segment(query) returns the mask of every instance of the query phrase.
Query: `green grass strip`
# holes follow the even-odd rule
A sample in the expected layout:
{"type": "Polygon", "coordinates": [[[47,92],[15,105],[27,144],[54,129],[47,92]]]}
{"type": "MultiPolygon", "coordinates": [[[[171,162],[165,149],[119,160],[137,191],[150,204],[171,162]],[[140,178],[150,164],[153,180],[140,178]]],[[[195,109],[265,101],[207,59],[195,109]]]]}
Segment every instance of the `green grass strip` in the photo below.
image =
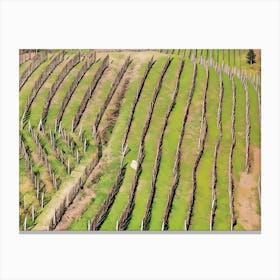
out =
{"type": "Polygon", "coordinates": [[[224,97],[222,103],[222,137],[221,141],[220,148],[217,158],[217,182],[216,186],[217,202],[217,206],[214,224],[214,230],[230,230],[230,223],[231,221],[229,205],[228,188],[228,160],[231,143],[231,122],[232,100],[232,94],[231,81],[228,76],[224,73],[222,73],[222,77],[224,86],[224,97]]]}
{"type": "Polygon", "coordinates": [[[108,93],[116,75],[117,68],[115,64],[115,60],[120,60],[118,58],[116,59],[115,58],[113,63],[109,65],[109,67],[104,73],[99,83],[96,88],[94,96],[90,99],[84,112],[82,116],[79,124],[77,128],[78,132],[81,126],[86,132],[86,135],[92,135],[92,132],[94,121],[101,107],[105,101],[108,93]],[[111,75],[112,77],[109,76],[111,75]]]}
{"type": "Polygon", "coordinates": [[[61,106],[63,99],[71,85],[77,74],[82,67],[84,62],[82,61],[78,64],[72,69],[64,80],[59,87],[56,93],[51,102],[47,117],[46,123],[45,125],[46,129],[47,129],[51,128],[53,131],[55,124],[55,120],[57,116],[61,106]]]}
{"type": "Polygon", "coordinates": [[[260,130],[259,111],[258,96],[256,91],[253,86],[249,83],[248,84],[248,88],[250,104],[250,118],[251,124],[250,137],[251,145],[253,146],[260,147],[261,135],[260,130]]]}
{"type": "Polygon", "coordinates": [[[164,121],[164,117],[171,101],[175,86],[177,80],[173,78],[177,76],[180,61],[178,57],[174,58],[163,79],[162,85],[156,102],[149,129],[145,139],[145,156],[144,160],[142,164],[142,172],[140,176],[135,198],[135,206],[132,215],[128,230],[140,230],[142,220],[144,216],[147,203],[150,192],[150,187],[153,173],[152,172],[156,155],[156,150],[162,127],[164,121]]]}
{"type": "MultiPolygon", "coordinates": [[[[232,160],[233,164],[233,171],[234,187],[237,188],[240,180],[240,173],[245,171],[245,159],[246,153],[245,149],[246,143],[245,137],[246,123],[246,100],[245,91],[242,83],[239,79],[235,77],[234,80],[236,88],[236,108],[235,127],[236,143],[234,151],[232,160]]],[[[239,224],[238,219],[238,213],[236,213],[237,218],[237,222],[234,228],[236,230],[243,230],[243,227],[239,224]]],[[[235,198],[235,191],[233,194],[235,198]]],[[[239,203],[236,200],[235,203],[239,203]]]]}
{"type": "Polygon", "coordinates": [[[216,118],[218,109],[219,99],[219,77],[217,73],[213,68],[209,68],[209,83],[207,95],[206,108],[206,117],[208,125],[208,130],[205,145],[204,151],[198,166],[197,171],[197,182],[196,195],[193,212],[192,220],[190,230],[209,230],[209,220],[210,216],[212,199],[211,198],[212,167],[214,158],[214,151],[217,140],[219,136],[219,131],[217,126],[217,122],[216,118]]]}
{"type": "Polygon", "coordinates": [[[40,89],[36,97],[31,106],[30,121],[31,125],[37,126],[41,118],[42,113],[45,101],[49,91],[52,85],[56,80],[59,74],[65,65],[68,61],[66,56],[65,55],[64,61],[60,64],[59,64],[48,78],[40,89]]]}
{"type": "MultiPolygon", "coordinates": [[[[157,181],[150,226],[150,230],[161,230],[162,226],[162,221],[170,189],[173,179],[173,168],[177,145],[181,128],[181,122],[178,120],[183,117],[182,114],[184,110],[186,102],[186,98],[185,93],[189,94],[192,67],[190,62],[186,59],[185,66],[185,70],[189,69],[189,80],[185,88],[180,89],[178,98],[185,98],[185,101],[180,104],[177,102],[174,113],[170,118],[170,125],[168,125],[163,142],[162,161],[157,181]],[[177,113],[176,112],[177,105],[179,105],[177,113]]],[[[180,221],[182,221],[182,228],[184,223],[186,213],[178,204],[178,196],[181,198],[180,194],[186,173],[189,169],[191,172],[191,166],[186,169],[185,154],[186,150],[189,149],[185,142],[186,134],[190,134],[189,127],[189,121],[193,119],[193,110],[198,113],[197,116],[198,121],[201,113],[201,102],[203,91],[203,81],[205,81],[205,71],[202,66],[198,65],[197,82],[193,97],[193,102],[190,107],[189,115],[186,126],[186,131],[182,147],[182,159],[180,170],[181,176],[173,202],[173,208],[170,215],[169,222],[169,229],[172,230],[180,225],[180,221]]],[[[185,71],[183,71],[181,80],[184,80],[185,71]]],[[[195,131],[195,125],[192,129],[193,134],[195,131]]],[[[197,137],[195,143],[195,148],[197,145],[197,137]]],[[[199,127],[198,132],[199,134],[199,127]]]]}
{"type": "Polygon", "coordinates": [[[77,112],[84,95],[93,77],[101,63],[101,61],[98,61],[91,66],[85,74],[79,83],[72,96],[64,112],[62,119],[62,127],[64,127],[67,131],[71,131],[72,123],[73,120],[76,113],[77,112]]]}
{"type": "Polygon", "coordinates": [[[52,55],[49,55],[47,60],[38,67],[31,75],[20,91],[19,97],[20,95],[19,102],[19,118],[21,118],[24,111],[24,107],[31,92],[34,86],[36,81],[49,63],[52,58],[52,55]]]}

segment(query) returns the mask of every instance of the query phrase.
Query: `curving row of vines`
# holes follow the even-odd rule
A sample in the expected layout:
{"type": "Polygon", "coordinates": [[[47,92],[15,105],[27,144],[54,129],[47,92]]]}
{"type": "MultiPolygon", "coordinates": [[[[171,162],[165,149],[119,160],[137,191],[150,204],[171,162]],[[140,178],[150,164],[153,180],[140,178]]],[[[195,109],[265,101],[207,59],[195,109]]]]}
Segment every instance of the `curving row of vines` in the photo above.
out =
{"type": "Polygon", "coordinates": [[[130,130],[134,115],[136,107],[139,101],[145,82],[150,71],[155,62],[152,57],[150,61],[149,61],[144,74],[140,82],[140,84],[137,90],[137,92],[134,99],[130,113],[126,129],[122,142],[122,151],[123,151],[126,145],[128,136],[130,130]]]}
{"type": "Polygon", "coordinates": [[[85,61],[81,68],[78,72],[75,78],[71,84],[70,87],[67,92],[63,99],[61,106],[56,119],[56,128],[60,127],[59,126],[66,108],[73,94],[81,80],[86,73],[96,60],[96,54],[97,53],[93,52],[89,54],[85,60],[85,61]]]}
{"type": "Polygon", "coordinates": [[[214,156],[212,170],[212,182],[211,184],[212,196],[211,210],[210,215],[209,230],[212,231],[214,226],[216,209],[217,207],[217,193],[216,189],[217,179],[217,159],[219,151],[222,138],[222,116],[221,118],[222,110],[222,104],[224,93],[224,86],[221,71],[219,74],[219,85],[220,89],[219,98],[219,102],[217,116],[217,126],[219,130],[219,134],[217,142],[214,151],[214,156]]]}
{"type": "Polygon", "coordinates": [[[207,66],[206,68],[206,82],[204,90],[204,96],[202,106],[202,110],[201,123],[199,141],[199,149],[192,171],[192,191],[189,204],[186,221],[185,224],[185,230],[189,230],[193,213],[193,209],[195,201],[196,190],[197,182],[197,169],[201,158],[203,154],[207,135],[208,126],[206,116],[206,104],[208,87],[209,79],[209,70],[207,66]]]}
{"type": "Polygon", "coordinates": [[[128,57],[125,61],[118,73],[112,85],[105,101],[104,102],[97,115],[94,124],[94,129],[97,134],[98,131],[98,127],[100,123],[104,113],[114,94],[124,75],[132,61],[130,57],[128,57]]]}
{"type": "Polygon", "coordinates": [[[22,118],[22,127],[25,124],[30,112],[30,108],[40,89],[44,83],[54,70],[64,59],[64,51],[61,51],[61,52],[54,56],[53,58],[44,70],[36,81],[28,97],[27,101],[25,105],[24,112],[22,118]]]}
{"type": "Polygon", "coordinates": [[[81,102],[77,112],[74,118],[73,122],[72,131],[75,131],[79,123],[83,113],[85,111],[87,104],[94,93],[94,91],[105,70],[106,70],[109,65],[109,56],[107,55],[103,60],[101,65],[94,76],[92,81],[89,86],[81,102]]]}
{"type": "Polygon", "coordinates": [[[233,77],[231,77],[232,91],[232,103],[231,124],[231,139],[232,143],[231,144],[228,163],[229,177],[228,188],[229,200],[229,204],[231,220],[230,228],[232,232],[232,230],[236,223],[236,219],[234,209],[234,198],[233,193],[234,189],[233,170],[233,154],[236,142],[235,129],[235,122],[236,102],[236,89],[233,77]]]}
{"type": "Polygon", "coordinates": [[[130,220],[132,211],[133,211],[134,205],[135,195],[138,184],[139,177],[141,173],[142,169],[142,163],[144,159],[145,155],[145,149],[144,147],[145,143],[145,139],[151,120],[156,101],[161,88],[163,78],[171,62],[171,58],[168,58],[164,66],[155,90],[153,94],[153,97],[151,103],[150,108],[142,133],[139,148],[137,162],[137,166],[134,178],[131,186],[131,190],[129,195],[129,199],[127,204],[118,222],[118,230],[125,230],[127,227],[130,220]]]}
{"type": "Polygon", "coordinates": [[[51,87],[46,98],[42,113],[41,119],[43,123],[45,123],[50,105],[53,98],[56,92],[61,84],[67,76],[72,69],[79,63],[80,63],[81,55],[79,51],[64,67],[51,87]]]}
{"type": "Polygon", "coordinates": [[[46,61],[48,57],[47,52],[43,51],[38,53],[33,57],[31,62],[29,66],[24,70],[20,77],[19,82],[19,89],[21,90],[24,85],[28,79],[32,74],[42,63],[46,61]]]}
{"type": "Polygon", "coordinates": [[[180,66],[178,75],[176,79],[176,86],[173,95],[172,100],[170,104],[167,112],[165,116],[163,127],[162,127],[160,136],[157,147],[156,157],[153,171],[153,175],[151,184],[151,188],[146,208],[144,217],[142,221],[142,230],[148,230],[151,218],[152,206],[156,189],[156,183],[161,161],[162,153],[162,148],[164,136],[168,123],[169,118],[172,111],[176,103],[176,99],[178,95],[179,90],[180,80],[184,65],[185,61],[183,60],[182,59],[180,66]]]}

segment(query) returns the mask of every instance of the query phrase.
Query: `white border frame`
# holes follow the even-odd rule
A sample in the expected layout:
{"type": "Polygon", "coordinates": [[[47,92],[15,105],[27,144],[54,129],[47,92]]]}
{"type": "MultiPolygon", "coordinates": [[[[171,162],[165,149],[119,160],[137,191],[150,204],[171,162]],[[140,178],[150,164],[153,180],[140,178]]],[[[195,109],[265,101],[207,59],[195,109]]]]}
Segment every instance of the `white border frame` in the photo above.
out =
{"type": "Polygon", "coordinates": [[[96,2],[84,1],[6,1],[1,1],[1,98],[0,102],[1,108],[1,175],[0,212],[1,216],[0,247],[0,279],[179,279],[280,279],[279,265],[280,261],[279,246],[280,227],[279,202],[279,89],[279,2],[267,0],[257,1],[145,1],[141,2],[111,1],[96,2]],[[212,235],[208,234],[152,235],[131,234],[117,235],[87,235],[64,234],[54,235],[38,234],[22,235],[18,231],[18,49],[23,48],[250,48],[262,48],[262,230],[262,234],[212,235]],[[74,40],[70,39],[72,34],[76,34],[74,40]]]}

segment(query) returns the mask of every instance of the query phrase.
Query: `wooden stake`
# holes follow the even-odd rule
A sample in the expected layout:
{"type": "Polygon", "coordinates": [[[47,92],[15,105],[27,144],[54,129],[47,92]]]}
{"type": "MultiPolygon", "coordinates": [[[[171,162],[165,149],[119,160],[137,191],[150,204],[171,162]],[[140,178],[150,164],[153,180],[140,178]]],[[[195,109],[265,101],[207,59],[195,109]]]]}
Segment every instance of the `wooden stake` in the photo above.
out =
{"type": "Polygon", "coordinates": [[[39,122],[38,127],[39,132],[40,131],[42,127],[42,119],[40,119],[39,122]]]}
{"type": "Polygon", "coordinates": [[[22,130],[24,125],[24,120],[26,112],[24,110],[23,116],[22,114],[21,125],[22,130]]]}
{"type": "Polygon", "coordinates": [[[56,223],[56,215],[54,210],[53,219],[53,224],[55,227],[56,223]]]}
{"type": "Polygon", "coordinates": [[[34,206],[33,204],[31,210],[32,222],[34,222],[35,215],[34,210],[34,206]]]}
{"type": "Polygon", "coordinates": [[[54,187],[56,191],[57,189],[57,181],[55,175],[54,177],[54,187]]]}
{"type": "Polygon", "coordinates": [[[55,119],[54,133],[56,133],[57,123],[57,119],[55,119]]]}
{"type": "Polygon", "coordinates": [[[69,157],[67,163],[67,169],[69,175],[70,173],[70,166],[69,157]]]}
{"type": "Polygon", "coordinates": [[[61,134],[61,128],[62,122],[60,120],[59,126],[58,133],[61,134]]]}
{"type": "Polygon", "coordinates": [[[28,123],[29,128],[28,129],[29,133],[31,133],[31,126],[30,119],[28,123]]]}
{"type": "Polygon", "coordinates": [[[95,125],[93,125],[92,134],[94,140],[96,140],[96,129],[95,125]]]}
{"type": "Polygon", "coordinates": [[[81,125],[78,136],[81,141],[82,129],[82,125],[81,125]]]}
{"type": "Polygon", "coordinates": [[[74,128],[74,119],[72,120],[71,129],[72,134],[74,131],[73,126],[74,128]]]}
{"type": "Polygon", "coordinates": [[[41,208],[45,207],[44,206],[44,192],[42,192],[41,197],[41,208]]]}
{"type": "Polygon", "coordinates": [[[23,227],[23,230],[26,231],[27,229],[26,225],[27,227],[27,216],[25,216],[23,227]]]}
{"type": "Polygon", "coordinates": [[[51,130],[50,128],[49,134],[50,136],[50,140],[51,146],[53,146],[52,135],[51,130]]]}
{"type": "Polygon", "coordinates": [[[37,180],[36,193],[36,198],[39,199],[39,179],[37,180]]]}

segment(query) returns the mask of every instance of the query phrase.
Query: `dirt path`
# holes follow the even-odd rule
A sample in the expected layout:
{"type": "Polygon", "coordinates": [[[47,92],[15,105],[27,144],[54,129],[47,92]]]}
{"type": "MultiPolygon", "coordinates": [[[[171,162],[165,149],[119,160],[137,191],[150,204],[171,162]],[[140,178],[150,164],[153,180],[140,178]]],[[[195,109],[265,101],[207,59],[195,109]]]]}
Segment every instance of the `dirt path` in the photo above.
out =
{"type": "Polygon", "coordinates": [[[260,174],[261,154],[261,150],[255,147],[250,150],[252,160],[251,163],[251,170],[249,174],[246,174],[246,172],[242,172],[240,175],[240,181],[236,183],[236,206],[238,223],[246,230],[260,230],[261,226],[260,214],[258,214],[258,177],[260,174]]]}
{"type": "Polygon", "coordinates": [[[71,222],[76,218],[82,215],[83,212],[86,205],[90,202],[91,198],[95,197],[94,193],[93,188],[83,188],[85,189],[79,192],[79,193],[73,201],[73,202],[67,209],[61,220],[57,225],[55,229],[55,231],[62,231],[67,230],[71,222]]]}
{"type": "Polygon", "coordinates": [[[92,159],[93,158],[89,157],[84,160],[77,166],[75,168],[71,173],[71,174],[66,176],[61,185],[59,189],[55,193],[50,201],[44,208],[43,212],[39,215],[37,219],[37,223],[33,229],[34,231],[39,230],[51,230],[52,225],[54,216],[54,211],[60,208],[63,204],[67,208],[72,205],[68,205],[69,201],[67,201],[67,198],[71,192],[75,189],[75,186],[79,183],[79,179],[84,173],[86,168],[92,159]]]}

